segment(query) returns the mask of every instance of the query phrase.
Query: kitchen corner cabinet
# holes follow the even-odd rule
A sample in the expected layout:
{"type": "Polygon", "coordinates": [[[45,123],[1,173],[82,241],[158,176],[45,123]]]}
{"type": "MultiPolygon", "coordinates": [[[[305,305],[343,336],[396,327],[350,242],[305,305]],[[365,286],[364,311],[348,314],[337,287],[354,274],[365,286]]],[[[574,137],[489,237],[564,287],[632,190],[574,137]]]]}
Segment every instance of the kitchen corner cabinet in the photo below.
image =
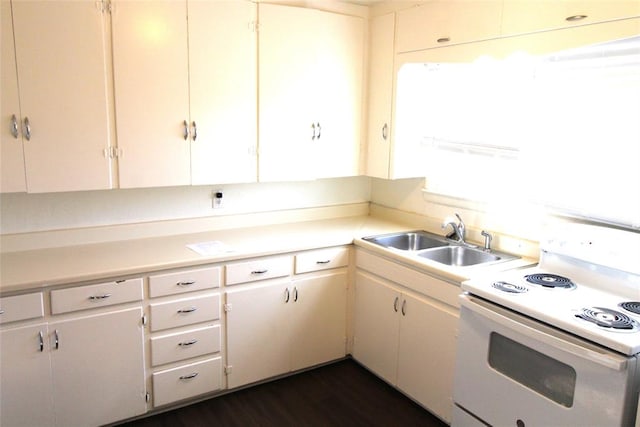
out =
{"type": "Polygon", "coordinates": [[[396,53],[408,52],[492,38],[500,36],[502,9],[502,0],[477,0],[472,2],[464,0],[437,0],[398,12],[398,23],[396,43],[396,53]]]}
{"type": "Polygon", "coordinates": [[[505,0],[503,6],[502,35],[507,36],[545,30],[558,29],[579,25],[590,24],[612,20],[640,16],[640,1],[636,0],[531,0],[505,0]]]}
{"type": "Polygon", "coordinates": [[[251,22],[255,20],[255,4],[243,1],[169,1],[116,1],[113,6],[114,77],[120,187],[124,188],[236,182],[254,182],[256,178],[256,41],[251,22]]]}
{"type": "MultiPolygon", "coordinates": [[[[344,357],[346,353],[347,272],[345,268],[348,262],[348,248],[336,248],[331,250],[315,251],[295,256],[297,264],[300,257],[313,256],[319,257],[313,264],[318,267],[312,272],[297,269],[295,275],[267,280],[259,280],[250,285],[239,283],[227,289],[226,296],[227,356],[227,378],[229,388],[234,388],[275,376],[344,357]]],[[[260,271],[270,269],[268,258],[260,271]]]]}
{"type": "Polygon", "coordinates": [[[56,1],[2,0],[2,191],[48,192],[105,189],[111,188],[111,160],[107,154],[111,146],[108,90],[106,18],[102,1],[56,1]],[[11,121],[15,114],[15,126],[11,121]]]}
{"type": "Polygon", "coordinates": [[[455,303],[459,288],[429,276],[372,255],[358,251],[359,261],[356,276],[354,327],[354,358],[385,380],[418,402],[430,411],[447,422],[451,421],[453,406],[452,397],[458,310],[439,299],[443,298],[449,303],[455,303]],[[417,286],[433,291],[436,297],[416,292],[410,289],[417,286]],[[363,266],[368,269],[375,270],[373,274],[363,270],[363,266]]]}
{"type": "Polygon", "coordinates": [[[264,181],[300,180],[357,175],[359,171],[359,154],[361,138],[362,90],[364,59],[364,18],[304,8],[260,3],[259,10],[259,180],[264,181]]]}

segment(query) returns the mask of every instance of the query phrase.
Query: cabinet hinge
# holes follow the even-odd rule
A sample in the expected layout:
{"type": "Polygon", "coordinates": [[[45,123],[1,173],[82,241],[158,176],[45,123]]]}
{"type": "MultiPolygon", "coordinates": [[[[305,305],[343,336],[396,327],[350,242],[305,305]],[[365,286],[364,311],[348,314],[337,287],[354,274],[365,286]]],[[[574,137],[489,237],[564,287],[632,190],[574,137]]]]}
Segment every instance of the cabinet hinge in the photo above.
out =
{"type": "Polygon", "coordinates": [[[149,401],[150,403],[151,397],[149,392],[146,392],[145,396],[145,400],[148,404],[149,401]]]}
{"type": "Polygon", "coordinates": [[[224,371],[225,375],[228,375],[232,373],[232,370],[233,366],[231,365],[227,365],[224,367],[224,371]]]}
{"type": "Polygon", "coordinates": [[[232,304],[228,303],[225,303],[223,307],[225,312],[229,312],[232,311],[232,304]]]}
{"type": "Polygon", "coordinates": [[[256,21],[250,21],[248,24],[248,28],[250,31],[255,33],[259,31],[259,23],[256,21]]]}

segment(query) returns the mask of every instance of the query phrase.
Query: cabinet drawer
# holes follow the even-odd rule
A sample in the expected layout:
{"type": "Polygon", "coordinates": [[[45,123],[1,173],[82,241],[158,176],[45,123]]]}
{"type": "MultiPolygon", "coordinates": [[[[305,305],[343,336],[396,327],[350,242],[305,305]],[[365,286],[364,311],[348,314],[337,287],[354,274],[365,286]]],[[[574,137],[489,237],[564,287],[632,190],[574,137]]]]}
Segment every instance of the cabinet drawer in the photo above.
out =
{"type": "Polygon", "coordinates": [[[221,282],[221,268],[220,266],[198,269],[193,269],[170,273],[160,274],[149,276],[149,293],[150,297],[156,297],[176,294],[193,291],[210,289],[219,287],[221,282]]]}
{"type": "Polygon", "coordinates": [[[34,293],[0,298],[0,324],[35,318],[43,317],[44,313],[43,298],[43,294],[40,292],[34,293]]]}
{"type": "Polygon", "coordinates": [[[175,368],[157,372],[152,375],[153,381],[154,403],[155,408],[170,403],[220,389],[222,384],[221,377],[221,358],[217,357],[211,359],[175,368]]]}
{"type": "Polygon", "coordinates": [[[255,281],[272,278],[282,277],[290,275],[292,271],[292,256],[279,257],[264,259],[253,260],[245,262],[230,264],[226,265],[226,285],[231,285],[255,281]]]}
{"type": "Polygon", "coordinates": [[[51,298],[52,314],[57,314],[106,306],[135,301],[141,301],[143,298],[143,282],[142,278],[137,278],[128,280],[76,287],[72,288],[51,291],[51,298]]]}
{"type": "Polygon", "coordinates": [[[335,268],[347,266],[349,261],[349,249],[344,247],[334,248],[312,251],[296,255],[295,260],[295,273],[297,274],[335,268]]]}
{"type": "Polygon", "coordinates": [[[150,327],[152,331],[184,326],[207,321],[216,320],[220,318],[220,294],[216,294],[175,300],[169,302],[155,303],[150,304],[151,323],[150,327]]]}
{"type": "Polygon", "coordinates": [[[207,354],[220,352],[221,346],[221,331],[219,325],[215,325],[183,332],[159,336],[151,338],[151,355],[152,365],[156,366],[207,354]]]}

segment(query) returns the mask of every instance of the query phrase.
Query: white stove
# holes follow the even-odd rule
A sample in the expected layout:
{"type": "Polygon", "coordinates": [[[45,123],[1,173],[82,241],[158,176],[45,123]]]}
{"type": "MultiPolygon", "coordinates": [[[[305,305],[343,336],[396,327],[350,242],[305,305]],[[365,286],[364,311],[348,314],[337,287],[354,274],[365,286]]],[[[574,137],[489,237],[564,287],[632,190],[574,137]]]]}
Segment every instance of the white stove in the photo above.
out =
{"type": "Polygon", "coordinates": [[[582,225],[573,225],[562,230],[563,238],[545,240],[541,245],[540,263],[534,267],[508,271],[498,275],[473,279],[464,283],[462,289],[472,294],[626,355],[640,354],[640,234],[608,229],[604,232],[598,227],[582,225]]]}
{"type": "Polygon", "coordinates": [[[584,224],[561,224],[558,229],[549,231],[550,238],[542,241],[539,265],[471,279],[462,284],[460,327],[457,347],[453,426],[498,425],[576,425],[639,426],[640,362],[640,233],[584,224]]]}

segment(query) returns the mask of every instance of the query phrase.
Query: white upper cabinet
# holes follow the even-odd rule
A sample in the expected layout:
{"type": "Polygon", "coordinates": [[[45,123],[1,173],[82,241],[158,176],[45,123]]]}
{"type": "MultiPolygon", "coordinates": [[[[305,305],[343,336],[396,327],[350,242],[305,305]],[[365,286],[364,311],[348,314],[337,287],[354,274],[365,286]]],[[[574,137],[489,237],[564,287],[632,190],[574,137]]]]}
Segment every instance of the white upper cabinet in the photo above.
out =
{"type": "Polygon", "coordinates": [[[504,0],[502,31],[502,35],[511,35],[587,24],[637,16],[640,16],[640,1],[635,0],[514,0],[504,0]]]}
{"type": "Polygon", "coordinates": [[[400,53],[425,49],[442,46],[492,38],[500,36],[502,1],[498,0],[437,0],[398,12],[398,25],[396,43],[396,52],[400,53]]]}
{"type": "MultiPolygon", "coordinates": [[[[89,0],[77,1],[37,1],[17,0],[11,1],[19,93],[19,112],[15,103],[16,85],[10,81],[12,77],[11,66],[10,37],[5,37],[5,32],[10,30],[10,25],[6,25],[8,6],[3,0],[2,83],[2,154],[4,160],[6,132],[13,114],[20,120],[17,135],[23,140],[27,190],[31,192],[46,192],[103,189],[111,188],[111,161],[107,155],[110,144],[106,35],[103,3],[89,0]]],[[[24,191],[19,163],[11,166],[17,170],[3,170],[3,185],[5,181],[5,172],[14,176],[15,183],[2,191],[24,191]]],[[[11,161],[20,162],[20,149],[14,147],[11,161]]]]}
{"type": "Polygon", "coordinates": [[[13,25],[11,13],[11,4],[9,0],[1,0],[0,5],[1,32],[0,39],[1,55],[0,59],[1,73],[1,84],[0,91],[1,95],[0,118],[1,122],[0,133],[0,192],[26,192],[26,181],[23,148],[22,129],[22,118],[20,112],[20,106],[16,68],[13,32],[13,25]]]}
{"type": "Polygon", "coordinates": [[[358,175],[361,123],[362,86],[364,49],[364,22],[362,18],[309,9],[269,4],[259,4],[259,181],[303,180],[316,178],[358,175]]]}
{"type": "Polygon", "coordinates": [[[114,74],[117,136],[119,152],[119,179],[121,188],[181,185],[189,185],[191,181],[190,172],[189,101],[188,80],[189,76],[187,26],[187,5],[185,1],[120,1],[114,3],[112,12],[113,26],[114,74]]]}
{"type": "Polygon", "coordinates": [[[255,34],[251,26],[255,5],[242,1],[123,1],[115,3],[113,13],[114,69],[117,135],[118,139],[120,188],[255,181],[256,171],[255,147],[256,139],[256,61],[255,34]]]}
{"type": "Polygon", "coordinates": [[[192,184],[234,183],[255,182],[257,178],[257,35],[255,30],[256,4],[248,1],[232,1],[190,0],[188,4],[190,113],[192,124],[198,134],[192,134],[191,154],[192,184]]]}

